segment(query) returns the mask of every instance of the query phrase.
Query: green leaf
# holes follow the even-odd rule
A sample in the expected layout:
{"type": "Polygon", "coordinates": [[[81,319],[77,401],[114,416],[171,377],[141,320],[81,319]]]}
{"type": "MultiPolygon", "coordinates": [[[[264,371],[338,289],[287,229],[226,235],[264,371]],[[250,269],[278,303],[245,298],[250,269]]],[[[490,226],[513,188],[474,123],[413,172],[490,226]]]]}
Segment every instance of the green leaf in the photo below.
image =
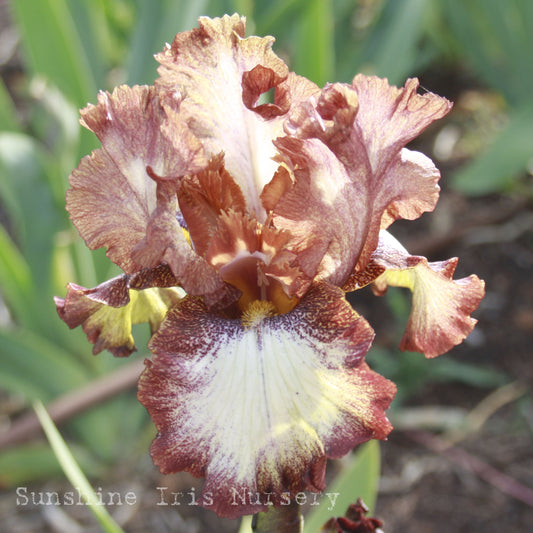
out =
{"type": "Polygon", "coordinates": [[[123,531],[106,510],[105,506],[101,505],[97,496],[53,422],[49,416],[41,402],[34,402],[34,409],[38,417],[55,454],[66,476],[69,480],[73,487],[80,491],[83,498],[87,503],[88,507],[100,524],[106,533],[123,533],[123,531]]]}
{"type": "Polygon", "coordinates": [[[334,505],[325,505],[327,500],[324,496],[322,505],[318,506],[305,518],[304,527],[304,533],[317,533],[326,521],[333,516],[343,516],[349,506],[354,503],[360,497],[372,513],[376,503],[380,472],[380,453],[379,442],[374,439],[358,447],[355,454],[351,456],[350,461],[327,488],[324,495],[338,495],[334,505]]]}
{"type": "Polygon", "coordinates": [[[78,163],[78,151],[80,147],[81,128],[79,122],[79,112],[59,89],[43,82],[39,84],[33,84],[39,88],[34,88],[33,93],[37,104],[32,125],[36,137],[43,140],[42,144],[47,147],[46,158],[42,157],[46,172],[42,172],[42,178],[46,178],[51,187],[56,206],[63,208],[65,201],[65,191],[68,187],[67,177],[78,163]]]}
{"type": "Polygon", "coordinates": [[[45,287],[50,276],[50,260],[53,247],[54,234],[60,226],[60,220],[45,176],[46,168],[45,155],[33,138],[26,135],[15,133],[2,133],[0,137],[0,171],[4,177],[0,182],[0,195],[4,201],[16,236],[16,240],[21,249],[32,272],[36,287],[45,287]]]}
{"type": "Polygon", "coordinates": [[[87,382],[88,378],[87,369],[68,352],[64,351],[61,347],[28,330],[17,330],[9,331],[0,329],[0,356],[2,372],[0,374],[0,386],[8,391],[23,393],[30,399],[41,398],[47,400],[87,382]]]}
{"type": "Polygon", "coordinates": [[[335,59],[334,44],[334,25],[331,2],[327,0],[310,0],[304,4],[299,20],[297,31],[298,38],[294,45],[294,57],[293,66],[295,71],[322,86],[327,82],[333,81],[335,59]]]}
{"type": "Polygon", "coordinates": [[[453,0],[442,0],[447,23],[458,43],[457,52],[469,62],[471,67],[484,81],[504,94],[508,101],[514,105],[531,100],[531,88],[533,84],[533,63],[531,59],[531,51],[533,47],[533,4],[528,0],[508,0],[504,2],[497,0],[467,0],[460,2],[453,0]]]}
{"type": "Polygon", "coordinates": [[[20,131],[20,125],[17,116],[16,110],[12,100],[5,86],[4,82],[0,78],[0,131],[20,131]]]}
{"type": "Polygon", "coordinates": [[[31,302],[33,289],[33,285],[29,268],[24,258],[12,241],[4,227],[0,224],[0,292],[9,311],[12,318],[23,323],[28,320],[28,310],[31,314],[31,302]]]}
{"type": "Polygon", "coordinates": [[[424,30],[423,17],[428,5],[427,0],[407,0],[399,2],[389,0],[385,5],[381,15],[371,33],[364,44],[363,60],[370,63],[375,74],[388,78],[391,83],[403,85],[405,79],[415,68],[420,54],[419,43],[424,30]]]}
{"type": "Polygon", "coordinates": [[[452,178],[452,186],[464,194],[475,195],[481,195],[496,192],[500,192],[510,189],[518,176],[523,173],[533,158],[533,102],[512,111],[506,126],[499,134],[487,151],[472,162],[458,171],[452,178]]]}
{"type": "Polygon", "coordinates": [[[208,4],[207,0],[199,0],[192,2],[185,0],[156,0],[149,2],[140,2],[140,12],[138,18],[138,25],[132,37],[130,48],[131,52],[128,61],[127,69],[128,75],[128,83],[133,84],[147,83],[152,84],[157,75],[156,71],[158,64],[152,55],[162,51],[166,42],[170,43],[178,32],[187,31],[197,26],[197,20],[199,16],[204,15],[208,4]]]}
{"type": "Polygon", "coordinates": [[[62,90],[73,103],[79,107],[83,105],[96,94],[97,88],[91,68],[65,0],[41,0],[37,1],[21,0],[11,3],[12,10],[20,33],[28,65],[33,73],[42,75],[54,85],[62,90]]]}
{"type": "Polygon", "coordinates": [[[449,382],[457,382],[476,387],[485,388],[490,388],[503,386],[509,379],[506,375],[501,372],[475,364],[471,364],[456,360],[449,357],[432,360],[433,365],[428,366],[428,374],[424,382],[432,381],[449,382]]]}
{"type": "MultiPolygon", "coordinates": [[[[10,487],[24,485],[29,482],[42,481],[49,481],[52,477],[57,477],[61,475],[61,469],[53,452],[46,443],[33,443],[4,451],[0,455],[0,486],[5,487],[10,487]]],[[[101,467],[80,448],[76,448],[76,454],[84,468],[95,474],[101,467]]]]}

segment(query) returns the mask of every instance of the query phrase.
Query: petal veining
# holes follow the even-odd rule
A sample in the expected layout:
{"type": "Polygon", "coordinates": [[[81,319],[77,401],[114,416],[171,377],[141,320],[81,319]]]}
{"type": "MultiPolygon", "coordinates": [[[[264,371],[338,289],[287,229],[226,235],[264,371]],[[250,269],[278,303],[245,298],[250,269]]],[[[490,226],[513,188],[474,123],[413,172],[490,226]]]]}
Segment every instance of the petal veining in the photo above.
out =
{"type": "Polygon", "coordinates": [[[478,306],[484,295],[484,282],[475,275],[456,280],[452,279],[459,259],[453,258],[446,261],[428,263],[426,258],[419,256],[411,256],[391,234],[382,229],[379,245],[373,256],[373,261],[385,267],[386,271],[374,281],[374,287],[378,294],[383,294],[389,285],[409,288],[413,292],[412,309],[405,332],[400,344],[400,349],[422,352],[428,357],[434,357],[443,354],[464,340],[471,333],[477,321],[469,316],[478,306]]]}
{"type": "Polygon", "coordinates": [[[287,66],[271,49],[274,39],[270,37],[261,38],[254,36],[245,38],[245,19],[236,15],[230,16],[215,19],[199,18],[199,28],[177,35],[173,43],[156,57],[161,64],[156,85],[170,92],[178,91],[184,97],[179,110],[193,132],[202,140],[210,157],[224,151],[226,168],[242,189],[249,209],[261,220],[266,216],[258,197],[265,184],[269,182],[276,171],[278,165],[272,159],[276,153],[272,140],[282,134],[283,116],[294,97],[300,98],[317,88],[311,82],[295,77],[288,84],[289,72],[287,66]],[[274,104],[255,105],[259,93],[274,87],[276,91],[274,104]]]}
{"type": "Polygon", "coordinates": [[[100,93],[98,105],[89,105],[82,113],[82,123],[98,135],[102,143],[102,147],[83,159],[70,178],[71,189],[67,192],[67,209],[75,226],[90,248],[106,247],[109,258],[127,273],[138,271],[143,266],[136,263],[131,256],[134,247],[146,234],[146,229],[151,216],[157,205],[156,184],[147,171],[148,166],[159,176],[179,176],[192,172],[197,172],[207,164],[201,144],[188,130],[184,122],[173,121],[164,132],[162,126],[166,120],[167,115],[155,88],[146,86],[130,88],[123,86],[115,89],[112,94],[100,93]]]}
{"type": "Polygon", "coordinates": [[[282,494],[306,489],[323,490],[325,457],[340,457],[354,446],[371,438],[385,438],[391,429],[384,413],[395,393],[394,385],[370,370],[363,360],[374,336],[367,322],[353,311],[338,288],[322,285],[311,289],[305,299],[291,312],[243,324],[238,320],[229,320],[208,313],[199,300],[187,299],[171,311],[149,345],[156,355],[140,379],[139,398],[151,415],[160,433],[152,445],[152,457],[163,473],[187,470],[198,476],[206,476],[202,504],[208,506],[209,500],[218,514],[234,517],[266,509],[267,498],[275,505],[280,505],[282,494]],[[250,493],[259,498],[258,503],[240,499],[240,495],[250,493]]]}

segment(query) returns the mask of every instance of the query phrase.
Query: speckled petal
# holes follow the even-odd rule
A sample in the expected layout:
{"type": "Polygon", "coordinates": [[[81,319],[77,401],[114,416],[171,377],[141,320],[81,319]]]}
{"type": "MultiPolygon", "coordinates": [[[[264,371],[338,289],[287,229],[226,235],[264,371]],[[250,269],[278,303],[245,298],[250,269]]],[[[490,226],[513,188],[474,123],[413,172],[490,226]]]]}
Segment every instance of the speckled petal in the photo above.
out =
{"type": "Polygon", "coordinates": [[[433,121],[445,115],[452,106],[447,100],[430,93],[421,96],[416,93],[418,80],[408,80],[403,88],[391,87],[386,80],[358,75],[351,84],[330,84],[291,111],[290,118],[285,126],[286,137],[275,142],[295,170],[296,184],[281,197],[274,210],[276,225],[289,229],[304,220],[313,226],[312,233],[321,233],[328,247],[318,270],[318,277],[341,287],[355,269],[364,270],[377,243],[379,230],[398,218],[416,219],[422,212],[432,210],[438,198],[438,180],[440,175],[430,159],[419,153],[408,150],[403,147],[433,121]]]}
{"type": "Polygon", "coordinates": [[[278,165],[272,158],[276,155],[276,149],[271,140],[283,134],[283,120],[292,103],[317,90],[316,86],[307,80],[291,74],[283,61],[275,55],[271,48],[274,41],[272,37],[245,37],[245,19],[236,15],[225,17],[210,19],[205,17],[199,18],[199,27],[191,31],[178,34],[172,44],[155,57],[161,64],[156,86],[169,93],[176,93],[182,97],[180,113],[191,129],[202,141],[209,155],[214,156],[221,152],[225,153],[225,166],[242,190],[249,210],[261,221],[266,217],[259,198],[263,186],[270,181],[275,173],[278,165]],[[275,90],[274,104],[257,104],[259,96],[271,89],[275,90]]]}
{"type": "Polygon", "coordinates": [[[192,172],[197,172],[207,164],[201,144],[189,131],[185,123],[178,120],[167,121],[168,104],[163,104],[154,87],[131,87],[122,86],[115,89],[112,94],[100,92],[97,105],[90,105],[82,111],[82,123],[96,134],[102,142],[102,147],[83,159],[70,178],[71,187],[67,193],[67,209],[75,226],[91,249],[106,247],[108,257],[129,275],[147,265],[140,265],[132,259],[132,250],[145,236],[150,219],[157,206],[156,192],[157,186],[150,174],[168,177],[177,177],[192,172]]]}
{"type": "Polygon", "coordinates": [[[106,349],[118,357],[128,356],[136,350],[132,333],[132,324],[149,323],[152,332],[156,331],[169,308],[180,301],[185,295],[181,289],[172,286],[176,281],[167,267],[161,267],[150,271],[145,271],[133,276],[120,276],[90,289],[69,283],[66,298],[54,298],[59,316],[71,329],[81,325],[89,340],[94,345],[92,353],[96,354],[106,349]]]}
{"type": "Polygon", "coordinates": [[[435,357],[448,351],[454,346],[462,342],[471,332],[477,321],[469,316],[478,306],[484,295],[484,282],[475,275],[456,280],[452,279],[459,259],[453,258],[446,261],[428,263],[426,258],[419,256],[411,256],[391,234],[382,229],[378,248],[372,257],[374,262],[385,267],[386,271],[374,281],[374,288],[378,294],[383,294],[389,285],[409,288],[413,292],[412,309],[405,332],[400,345],[400,349],[422,352],[428,357],[435,357]]]}
{"type": "Polygon", "coordinates": [[[296,308],[287,314],[267,317],[246,326],[239,320],[230,320],[209,313],[199,300],[188,298],[171,310],[149,345],[155,355],[140,379],[138,397],[148,410],[158,430],[158,436],[152,446],[152,458],[164,474],[184,470],[206,478],[200,502],[223,516],[234,517],[266,510],[268,501],[281,506],[283,498],[300,490],[323,491],[326,457],[341,457],[356,445],[372,438],[384,439],[392,429],[384,413],[395,393],[395,385],[367,368],[364,358],[373,338],[373,332],[366,321],[355,313],[346,301],[342,290],[324,283],[313,287],[296,308]]]}

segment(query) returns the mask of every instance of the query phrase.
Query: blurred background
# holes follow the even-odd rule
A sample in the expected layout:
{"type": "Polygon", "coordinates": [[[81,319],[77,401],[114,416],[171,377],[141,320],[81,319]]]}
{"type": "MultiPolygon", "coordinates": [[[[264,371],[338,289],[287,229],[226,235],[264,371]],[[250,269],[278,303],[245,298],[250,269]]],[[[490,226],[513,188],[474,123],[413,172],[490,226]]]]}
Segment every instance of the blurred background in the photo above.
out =
{"type": "Polygon", "coordinates": [[[414,222],[393,224],[392,231],[410,251],[436,261],[459,255],[458,278],[474,272],[487,281],[487,295],[476,315],[480,323],[466,342],[449,354],[428,362],[419,354],[402,354],[396,349],[409,313],[409,295],[397,289],[378,299],[365,289],[354,294],[350,301],[375,327],[378,339],[368,358],[371,366],[397,383],[400,390],[390,414],[396,429],[381,449],[383,465],[375,514],[385,522],[385,531],[424,533],[529,531],[533,521],[533,406],[532,402],[533,356],[533,2],[526,0],[254,0],[0,0],[0,524],[9,533],[99,531],[85,507],[15,505],[17,486],[32,491],[66,491],[70,488],[47,442],[28,417],[33,399],[40,399],[59,417],[62,434],[95,487],[139,494],[138,505],[110,509],[127,532],[181,532],[238,531],[238,523],[189,506],[159,508],[159,486],[177,491],[199,486],[197,481],[184,474],[160,477],[147,454],[155,430],[135,395],[135,378],[146,355],[147,330],[135,329],[138,353],[125,362],[105,353],[94,358],[82,330],[70,331],[56,316],[53,295],[63,296],[69,280],[90,288],[117,273],[102,251],[90,252],[76,234],[63,207],[69,174],[81,157],[97,147],[97,140],[78,125],[78,109],[96,100],[97,91],[121,84],[154,83],[157,65],[153,57],[178,32],[196,27],[198,16],[238,12],[248,17],[248,34],[276,36],[275,51],[297,72],[322,85],[329,81],[349,81],[358,71],[385,77],[401,86],[407,77],[418,76],[424,89],[454,100],[453,112],[424,133],[413,146],[433,158],[442,172],[442,195],[436,211],[414,222]]]}

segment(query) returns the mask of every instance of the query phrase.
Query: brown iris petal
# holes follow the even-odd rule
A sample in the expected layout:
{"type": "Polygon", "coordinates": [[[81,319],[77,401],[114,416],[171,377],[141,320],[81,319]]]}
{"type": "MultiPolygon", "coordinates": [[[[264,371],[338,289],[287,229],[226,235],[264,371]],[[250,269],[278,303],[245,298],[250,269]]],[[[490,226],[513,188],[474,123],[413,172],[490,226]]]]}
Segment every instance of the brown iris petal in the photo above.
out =
{"type": "MultiPolygon", "coordinates": [[[[340,286],[345,284],[354,271],[360,272],[364,270],[377,243],[379,230],[397,218],[416,218],[423,212],[433,209],[438,196],[438,181],[440,174],[431,161],[421,154],[407,150],[403,147],[433,121],[445,115],[452,106],[447,100],[430,93],[423,95],[416,94],[418,80],[408,80],[403,88],[390,87],[387,80],[359,75],[354,78],[352,84],[328,84],[319,94],[291,109],[290,117],[284,127],[288,137],[276,140],[276,144],[286,158],[286,163],[300,170],[300,174],[295,170],[296,184],[282,196],[274,209],[274,219],[277,226],[297,233],[300,220],[310,221],[314,231],[327,235],[328,247],[318,270],[320,278],[340,286]],[[308,174],[302,180],[302,171],[308,174]]],[[[302,235],[300,247],[306,246],[302,235]]]]}
{"type": "Polygon", "coordinates": [[[347,510],[344,517],[334,518],[330,519],[321,529],[320,533],[383,533],[382,528],[383,522],[376,518],[366,516],[369,510],[360,497],[355,504],[351,504],[347,510]]]}
{"type": "Polygon", "coordinates": [[[150,217],[144,238],[135,246],[131,255],[136,263],[147,268],[153,268],[162,263],[168,264],[174,276],[187,293],[195,295],[203,295],[209,305],[216,305],[219,300],[227,301],[229,297],[228,288],[213,268],[207,261],[193,250],[176,218],[176,214],[179,210],[176,190],[180,183],[175,180],[157,179],[157,206],[150,217]]]}
{"type": "Polygon", "coordinates": [[[205,484],[198,501],[223,516],[235,517],[268,509],[264,499],[269,492],[273,505],[282,505],[282,494],[288,491],[291,495],[301,490],[323,490],[327,457],[335,458],[344,455],[356,445],[372,438],[385,439],[392,428],[384,413],[395,394],[395,385],[372,371],[363,361],[373,339],[373,332],[368,323],[346,302],[342,289],[324,284],[311,287],[298,306],[288,313],[272,316],[266,312],[263,319],[245,325],[238,319],[230,320],[208,311],[200,299],[187,297],[170,311],[150,344],[154,357],[139,380],[139,399],[148,410],[158,430],[151,451],[154,462],[164,474],[185,470],[196,476],[205,476],[205,484]],[[250,504],[249,500],[232,506],[236,494],[242,494],[261,492],[260,504],[250,504]]]}
{"type": "Polygon", "coordinates": [[[274,293],[280,301],[279,305],[284,308],[290,305],[288,301],[284,303],[277,287],[281,288],[287,299],[291,299],[295,297],[301,298],[309,287],[313,279],[305,276],[298,264],[298,256],[288,247],[293,236],[288,232],[278,230],[272,227],[263,227],[261,234],[262,244],[261,250],[269,256],[269,261],[260,265],[261,272],[267,279],[267,299],[274,301],[274,293]]]}
{"type": "Polygon", "coordinates": [[[70,178],[71,187],[67,193],[67,209],[75,226],[84,240],[91,249],[106,247],[108,257],[129,275],[147,265],[139,264],[132,258],[133,247],[145,236],[150,219],[157,204],[155,182],[146,170],[149,166],[155,174],[162,176],[179,176],[192,172],[197,172],[207,164],[200,141],[189,131],[183,120],[174,120],[165,127],[170,104],[161,102],[160,93],[153,87],[131,87],[120,86],[111,93],[100,93],[97,105],[90,105],[82,111],[82,124],[92,130],[102,142],[102,147],[83,159],[70,178]]]}
{"type": "Polygon", "coordinates": [[[412,308],[403,338],[400,345],[400,349],[422,352],[428,357],[435,357],[446,352],[464,340],[472,331],[477,321],[469,316],[478,306],[485,293],[484,282],[474,275],[456,280],[452,279],[459,259],[455,258],[444,261],[429,263],[424,256],[411,256],[392,235],[383,230],[380,234],[379,245],[373,256],[373,261],[385,267],[385,272],[375,280],[373,288],[377,294],[383,294],[389,285],[409,288],[413,294],[412,308]]]}
{"type": "MultiPolygon", "coordinates": [[[[275,149],[271,140],[282,134],[283,115],[276,115],[287,107],[294,84],[284,82],[288,75],[288,67],[272,50],[273,38],[245,37],[245,19],[235,15],[217,19],[199,18],[199,28],[177,35],[172,44],[155,57],[161,64],[158,70],[160,77],[156,82],[157,87],[169,93],[178,91],[185,96],[180,105],[180,115],[187,123],[192,132],[202,140],[206,152],[211,156],[224,152],[226,168],[241,188],[249,211],[260,218],[264,215],[258,197],[261,189],[272,178],[277,166],[273,160],[275,149]],[[243,91],[249,105],[253,99],[253,95],[271,85],[277,85],[276,102],[270,106],[258,108],[259,112],[246,106],[243,100],[243,91]],[[245,85],[243,89],[243,76],[246,72],[245,85]],[[261,113],[268,115],[268,120],[261,113]]],[[[299,85],[293,88],[299,95],[304,89],[299,85]]]]}
{"type": "Polygon", "coordinates": [[[256,112],[265,119],[271,119],[275,117],[286,113],[289,109],[290,103],[288,91],[280,91],[276,90],[275,94],[274,103],[266,103],[257,105],[260,96],[271,89],[275,88],[286,79],[288,73],[283,76],[278,75],[274,70],[265,67],[261,65],[257,65],[251,70],[243,73],[242,83],[243,89],[243,102],[247,108],[256,112]]]}
{"type": "Polygon", "coordinates": [[[287,192],[288,192],[293,185],[293,180],[287,168],[283,166],[280,166],[270,182],[266,184],[262,191],[260,196],[263,206],[268,213],[273,210],[282,196],[287,192]]]}
{"type": "Polygon", "coordinates": [[[180,210],[185,219],[194,247],[195,252],[205,258],[213,232],[217,229],[219,215],[224,211],[231,210],[242,213],[246,211],[245,199],[240,188],[235,182],[224,166],[224,154],[220,153],[212,158],[205,170],[197,174],[188,176],[181,181],[178,196],[180,210]]]}
{"type": "Polygon", "coordinates": [[[305,276],[297,264],[297,256],[286,247],[291,238],[290,234],[258,223],[254,218],[246,214],[230,210],[220,213],[217,229],[212,236],[206,258],[215,268],[223,280],[237,288],[243,294],[237,304],[242,312],[253,302],[257,300],[271,301],[279,312],[287,312],[292,309],[313,280],[305,276]]]}
{"type": "Polygon", "coordinates": [[[342,288],[347,292],[355,291],[364,287],[375,281],[379,276],[385,272],[386,268],[375,261],[371,260],[362,271],[354,271],[342,288]]]}

